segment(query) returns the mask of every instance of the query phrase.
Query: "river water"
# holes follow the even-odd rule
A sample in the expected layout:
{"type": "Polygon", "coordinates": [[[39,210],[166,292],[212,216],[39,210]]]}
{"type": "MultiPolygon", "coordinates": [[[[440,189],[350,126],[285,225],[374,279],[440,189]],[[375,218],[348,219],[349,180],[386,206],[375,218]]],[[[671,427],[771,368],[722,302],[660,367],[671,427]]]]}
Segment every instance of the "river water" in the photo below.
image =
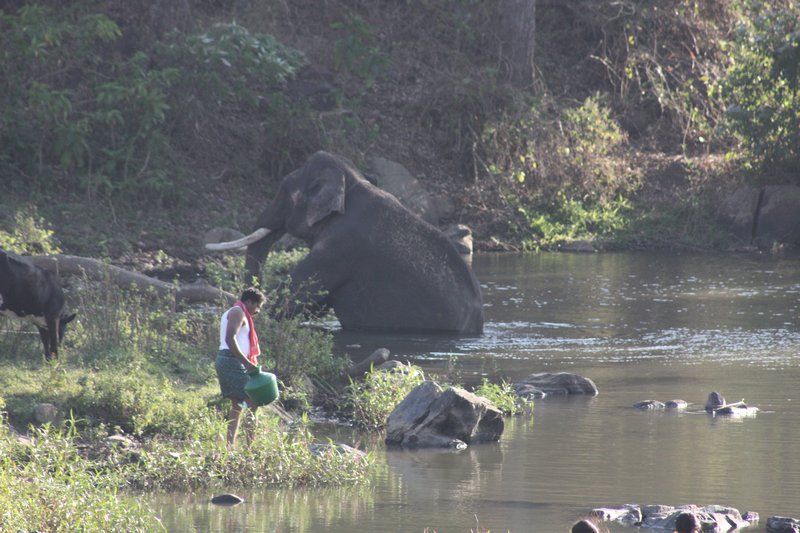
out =
{"type": "MultiPolygon", "coordinates": [[[[152,503],[169,531],[220,531],[331,532],[376,531],[441,532],[496,531],[560,533],[595,507],[615,507],[627,503],[679,505],[688,503],[725,505],[760,513],[761,523],[746,530],[763,533],[768,516],[800,516],[800,259],[748,255],[691,255],[670,253],[544,254],[478,254],[472,263],[483,290],[487,324],[481,338],[435,338],[416,336],[375,336],[338,332],[336,347],[358,361],[379,347],[388,347],[394,356],[469,386],[485,378],[515,382],[534,372],[570,371],[593,379],[600,392],[599,396],[537,399],[532,417],[509,418],[500,443],[474,446],[461,452],[387,450],[378,435],[355,435],[343,428],[320,428],[320,433],[374,452],[378,468],[369,486],[354,488],[235,491],[248,501],[232,509],[212,506],[206,493],[153,497],[152,503]],[[713,418],[701,411],[710,391],[719,391],[729,401],[743,400],[761,410],[753,419],[713,418]],[[647,398],[664,401],[679,398],[691,403],[687,412],[639,411],[630,406],[647,398]]],[[[633,528],[609,527],[610,531],[637,531],[633,528]]]]}

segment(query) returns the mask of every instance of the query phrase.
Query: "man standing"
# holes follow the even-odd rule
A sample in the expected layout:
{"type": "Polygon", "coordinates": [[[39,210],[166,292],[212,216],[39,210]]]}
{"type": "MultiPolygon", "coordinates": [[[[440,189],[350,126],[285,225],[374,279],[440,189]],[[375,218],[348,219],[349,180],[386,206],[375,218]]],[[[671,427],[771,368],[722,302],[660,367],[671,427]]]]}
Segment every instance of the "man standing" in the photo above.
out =
{"type": "Polygon", "coordinates": [[[243,403],[247,405],[252,414],[252,419],[246,422],[246,433],[248,445],[252,443],[254,436],[255,413],[258,405],[246,395],[244,388],[249,378],[247,373],[255,370],[260,349],[252,317],[259,313],[266,300],[265,296],[258,288],[250,287],[243,291],[238,301],[222,315],[220,322],[220,344],[215,366],[222,396],[229,399],[231,403],[228,415],[227,442],[229,447],[234,447],[243,403]]]}

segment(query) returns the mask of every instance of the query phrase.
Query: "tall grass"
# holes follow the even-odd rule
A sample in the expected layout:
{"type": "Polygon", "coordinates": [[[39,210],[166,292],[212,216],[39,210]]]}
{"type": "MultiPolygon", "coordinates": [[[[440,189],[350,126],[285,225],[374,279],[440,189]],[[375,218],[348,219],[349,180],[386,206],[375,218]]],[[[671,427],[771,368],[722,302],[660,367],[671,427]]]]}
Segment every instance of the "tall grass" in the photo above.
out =
{"type": "Polygon", "coordinates": [[[57,532],[80,531],[154,531],[163,529],[151,511],[132,499],[124,497],[119,491],[119,487],[124,485],[124,470],[108,470],[99,476],[94,463],[86,461],[78,452],[76,435],[73,431],[61,432],[47,426],[34,432],[31,445],[19,443],[0,423],[0,519],[0,531],[40,531],[57,532]]]}

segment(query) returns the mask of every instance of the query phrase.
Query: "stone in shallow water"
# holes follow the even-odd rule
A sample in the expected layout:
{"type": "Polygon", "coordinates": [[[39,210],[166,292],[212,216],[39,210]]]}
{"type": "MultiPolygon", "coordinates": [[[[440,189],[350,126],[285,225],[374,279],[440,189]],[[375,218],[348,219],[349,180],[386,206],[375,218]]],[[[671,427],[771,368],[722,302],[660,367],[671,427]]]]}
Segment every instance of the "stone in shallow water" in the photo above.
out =
{"type": "Polygon", "coordinates": [[[598,389],[592,380],[578,375],[566,372],[558,372],[554,373],[537,373],[531,374],[521,381],[513,385],[516,395],[528,398],[541,398],[550,395],[570,395],[577,394],[598,395],[598,389]]]}
{"type": "Polygon", "coordinates": [[[218,505],[237,505],[245,501],[244,499],[236,495],[232,494],[225,494],[221,495],[215,496],[211,499],[211,503],[218,505]]]}
{"type": "Polygon", "coordinates": [[[643,410],[664,409],[665,405],[664,403],[656,400],[646,400],[635,403],[633,406],[634,408],[643,410]]]}
{"type": "Polygon", "coordinates": [[[768,518],[766,529],[767,533],[795,533],[800,530],[800,520],[790,517],[772,516],[768,518]]]}

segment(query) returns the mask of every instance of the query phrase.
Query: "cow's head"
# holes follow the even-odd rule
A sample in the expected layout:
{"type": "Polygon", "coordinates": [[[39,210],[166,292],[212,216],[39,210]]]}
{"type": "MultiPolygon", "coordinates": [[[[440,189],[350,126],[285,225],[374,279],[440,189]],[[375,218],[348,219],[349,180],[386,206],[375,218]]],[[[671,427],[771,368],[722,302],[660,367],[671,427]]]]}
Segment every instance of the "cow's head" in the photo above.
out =
{"type": "Polygon", "coordinates": [[[63,340],[66,329],[66,325],[70,322],[76,317],[76,312],[68,315],[62,313],[59,321],[58,332],[58,339],[59,345],[63,340]]]}

